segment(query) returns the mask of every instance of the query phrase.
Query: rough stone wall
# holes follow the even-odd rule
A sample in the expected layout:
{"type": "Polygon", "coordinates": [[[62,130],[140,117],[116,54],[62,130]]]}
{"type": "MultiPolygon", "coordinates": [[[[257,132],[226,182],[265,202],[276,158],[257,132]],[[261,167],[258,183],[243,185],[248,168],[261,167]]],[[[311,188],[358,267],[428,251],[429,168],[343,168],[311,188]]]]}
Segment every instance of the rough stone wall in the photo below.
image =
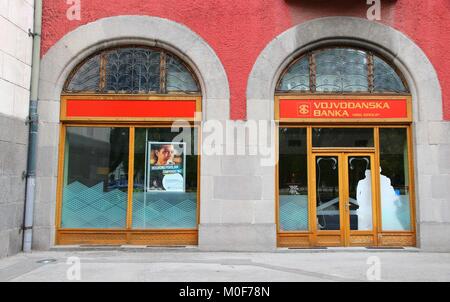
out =
{"type": "Polygon", "coordinates": [[[22,241],[22,230],[25,187],[25,181],[22,177],[22,173],[26,170],[28,128],[24,121],[28,114],[29,92],[31,68],[32,39],[28,35],[28,31],[33,25],[33,0],[1,0],[0,5],[0,258],[18,253],[21,249],[22,241]]]}

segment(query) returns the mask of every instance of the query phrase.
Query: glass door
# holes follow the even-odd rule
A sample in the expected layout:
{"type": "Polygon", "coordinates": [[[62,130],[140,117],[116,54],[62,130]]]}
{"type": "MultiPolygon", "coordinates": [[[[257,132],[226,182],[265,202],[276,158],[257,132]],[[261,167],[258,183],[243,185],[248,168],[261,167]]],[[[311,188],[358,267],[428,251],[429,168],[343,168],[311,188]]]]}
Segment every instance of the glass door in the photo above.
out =
{"type": "Polygon", "coordinates": [[[341,246],[345,244],[344,235],[345,221],[343,211],[345,207],[343,202],[344,198],[344,185],[342,169],[342,154],[338,153],[324,153],[313,155],[315,169],[314,167],[315,178],[313,176],[314,185],[315,189],[313,193],[313,206],[311,207],[313,210],[313,230],[316,234],[315,245],[322,246],[341,246]]]}
{"type": "Polygon", "coordinates": [[[373,194],[375,185],[374,180],[374,164],[373,155],[369,154],[362,154],[349,153],[342,155],[345,162],[344,174],[345,184],[345,220],[346,218],[345,243],[346,246],[371,246],[376,244],[374,229],[374,218],[375,199],[373,194]]]}
{"type": "Polygon", "coordinates": [[[334,156],[316,156],[316,205],[317,225],[317,229],[322,231],[339,230],[341,229],[340,196],[340,187],[339,155],[334,156]]]}
{"type": "Polygon", "coordinates": [[[315,168],[313,206],[315,219],[316,245],[321,246],[327,246],[374,245],[375,235],[373,225],[374,193],[373,160],[373,155],[356,153],[342,152],[338,153],[332,153],[314,154],[315,168]]]}

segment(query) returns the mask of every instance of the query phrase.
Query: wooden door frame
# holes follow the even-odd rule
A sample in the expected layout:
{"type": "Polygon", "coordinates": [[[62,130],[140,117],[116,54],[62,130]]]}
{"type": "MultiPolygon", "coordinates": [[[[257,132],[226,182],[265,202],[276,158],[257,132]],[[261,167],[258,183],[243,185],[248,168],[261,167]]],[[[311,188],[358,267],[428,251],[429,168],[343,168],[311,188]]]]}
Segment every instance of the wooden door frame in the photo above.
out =
{"type": "Polygon", "coordinates": [[[309,204],[310,212],[309,219],[311,220],[314,227],[311,231],[315,234],[315,240],[312,244],[315,246],[345,246],[345,225],[343,211],[344,190],[342,190],[343,178],[343,172],[341,167],[342,163],[342,152],[330,152],[327,150],[322,152],[314,152],[308,161],[309,166],[312,166],[310,180],[313,188],[310,193],[309,204]],[[316,168],[317,170],[316,162],[318,156],[335,157],[337,158],[338,185],[339,191],[338,195],[339,201],[339,218],[340,230],[318,230],[317,225],[317,185],[316,181],[317,179],[316,168]]]}
{"type": "Polygon", "coordinates": [[[294,123],[277,123],[276,138],[276,155],[277,161],[276,165],[275,186],[276,186],[275,207],[277,230],[277,247],[289,247],[304,248],[316,246],[317,238],[315,216],[315,208],[311,207],[315,188],[313,187],[315,180],[312,176],[315,168],[311,163],[311,158],[313,153],[324,152],[348,152],[352,148],[312,148],[312,128],[320,127],[347,128],[362,128],[369,127],[374,129],[374,147],[353,149],[355,153],[372,154],[373,168],[375,176],[373,179],[374,199],[375,205],[372,210],[374,220],[373,225],[373,241],[368,243],[367,234],[358,238],[355,233],[355,241],[350,245],[355,246],[416,246],[416,222],[414,168],[412,140],[412,124],[385,123],[355,124],[344,124],[332,123],[320,124],[294,123]],[[379,194],[380,188],[379,177],[375,172],[380,170],[380,163],[379,128],[405,128],[407,133],[410,197],[410,210],[411,230],[403,231],[386,231],[382,229],[381,222],[381,202],[379,194]],[[284,231],[280,230],[279,207],[279,172],[279,128],[305,128],[306,132],[308,165],[307,169],[308,179],[308,230],[298,231],[284,231]]]}
{"type": "Polygon", "coordinates": [[[346,152],[342,154],[344,161],[345,166],[341,168],[343,169],[345,185],[343,189],[345,193],[344,200],[350,199],[349,192],[349,181],[348,160],[350,156],[370,157],[371,183],[372,207],[371,205],[372,212],[371,216],[372,222],[372,230],[351,230],[350,225],[350,214],[349,210],[345,215],[346,221],[345,231],[349,233],[345,235],[345,246],[360,245],[363,243],[369,245],[367,246],[372,246],[376,245],[377,223],[378,218],[376,209],[378,200],[379,200],[378,193],[376,189],[375,179],[377,176],[375,168],[375,153],[350,152],[346,152]]]}
{"type": "Polygon", "coordinates": [[[339,185],[339,201],[340,223],[340,231],[321,231],[317,229],[317,224],[312,231],[316,233],[316,238],[315,245],[322,246],[330,243],[326,241],[320,242],[320,238],[329,238],[334,235],[340,234],[340,246],[352,246],[352,237],[358,238],[360,242],[367,242],[370,246],[374,245],[374,241],[376,237],[376,222],[377,218],[375,209],[376,207],[377,193],[375,187],[375,179],[374,160],[375,156],[373,152],[363,152],[360,150],[353,150],[349,149],[345,151],[327,152],[314,152],[311,157],[309,165],[314,166],[312,178],[313,188],[311,195],[310,203],[311,215],[311,220],[315,222],[317,217],[316,202],[316,185],[316,158],[319,156],[330,156],[337,157],[338,161],[339,185]],[[347,201],[349,198],[348,158],[351,156],[365,156],[370,157],[372,204],[372,230],[359,231],[350,229],[350,213],[347,207],[347,201]]]}

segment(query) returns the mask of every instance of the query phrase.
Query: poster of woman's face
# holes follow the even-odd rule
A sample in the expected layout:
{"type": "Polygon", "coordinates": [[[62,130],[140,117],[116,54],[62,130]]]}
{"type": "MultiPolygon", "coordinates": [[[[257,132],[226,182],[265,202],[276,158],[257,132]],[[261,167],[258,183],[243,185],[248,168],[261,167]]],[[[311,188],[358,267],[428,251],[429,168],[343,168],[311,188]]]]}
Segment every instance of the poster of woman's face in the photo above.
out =
{"type": "Polygon", "coordinates": [[[186,143],[158,142],[148,142],[148,151],[149,149],[147,160],[148,164],[147,187],[147,191],[185,192],[185,155],[186,143]]]}

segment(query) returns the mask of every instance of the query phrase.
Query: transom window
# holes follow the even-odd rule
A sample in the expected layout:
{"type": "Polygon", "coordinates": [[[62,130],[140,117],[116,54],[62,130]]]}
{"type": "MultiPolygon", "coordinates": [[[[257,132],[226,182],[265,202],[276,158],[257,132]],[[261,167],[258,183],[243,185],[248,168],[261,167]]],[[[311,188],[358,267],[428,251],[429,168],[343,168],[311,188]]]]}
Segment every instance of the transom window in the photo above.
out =
{"type": "Polygon", "coordinates": [[[393,66],[377,55],[369,51],[351,48],[339,47],[335,47],[311,51],[294,60],[283,73],[277,85],[277,92],[324,93],[408,93],[409,91],[405,82],[393,66]]]}
{"type": "Polygon", "coordinates": [[[156,48],[128,46],[124,47],[104,50],[88,58],[79,65],[72,73],[69,77],[64,88],[64,93],[107,93],[118,94],[122,93],[143,94],[193,93],[198,94],[200,91],[197,79],[187,65],[178,57],[164,50],[156,48]]]}

